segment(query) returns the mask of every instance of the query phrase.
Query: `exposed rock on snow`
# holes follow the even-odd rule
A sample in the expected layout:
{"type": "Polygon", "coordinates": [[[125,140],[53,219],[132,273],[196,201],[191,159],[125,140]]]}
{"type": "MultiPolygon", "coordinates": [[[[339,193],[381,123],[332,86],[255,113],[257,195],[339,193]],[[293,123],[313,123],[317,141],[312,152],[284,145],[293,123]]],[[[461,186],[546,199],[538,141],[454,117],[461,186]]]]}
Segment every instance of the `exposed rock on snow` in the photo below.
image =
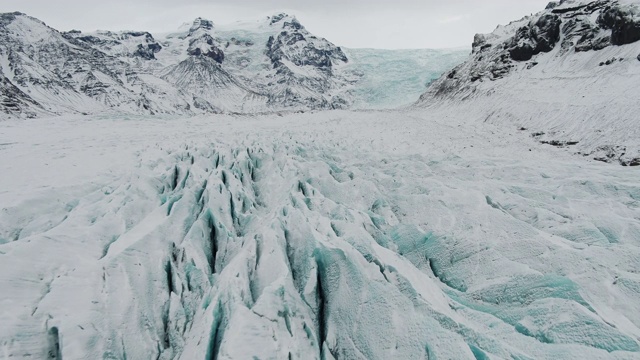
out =
{"type": "MultiPolygon", "coordinates": [[[[518,61],[525,61],[530,60],[533,56],[543,52],[547,52],[551,51],[560,38],[560,28],[561,20],[557,15],[551,14],[545,14],[526,26],[520,28],[512,39],[508,50],[510,55],[511,59],[518,61]]],[[[483,46],[486,44],[480,43],[475,45],[479,45],[483,46]]]]}
{"type": "Polygon", "coordinates": [[[597,22],[604,29],[611,30],[611,44],[616,45],[623,45],[632,43],[640,40],[640,9],[637,4],[629,4],[621,5],[616,4],[606,7],[599,16],[597,22]]]}
{"type": "Polygon", "coordinates": [[[210,58],[221,64],[224,60],[224,55],[223,51],[214,45],[214,39],[208,34],[200,38],[191,40],[187,53],[192,56],[205,56],[210,58]]]}
{"type": "Polygon", "coordinates": [[[40,110],[40,112],[44,112],[40,105],[29,96],[2,75],[0,75],[0,110],[5,113],[22,117],[30,118],[35,117],[38,113],[33,110],[40,110]]]}

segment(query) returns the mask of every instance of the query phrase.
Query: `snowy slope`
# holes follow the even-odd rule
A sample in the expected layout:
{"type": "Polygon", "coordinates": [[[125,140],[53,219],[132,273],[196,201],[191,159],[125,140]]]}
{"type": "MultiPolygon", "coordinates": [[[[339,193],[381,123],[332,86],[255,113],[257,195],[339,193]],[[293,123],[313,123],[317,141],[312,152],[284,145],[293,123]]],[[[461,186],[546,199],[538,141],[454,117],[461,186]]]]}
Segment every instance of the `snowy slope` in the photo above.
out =
{"type": "Polygon", "coordinates": [[[473,114],[468,118],[472,122],[487,122],[511,128],[521,128],[544,142],[560,145],[573,144],[574,152],[592,158],[629,165],[640,165],[640,124],[637,120],[640,101],[637,85],[640,78],[640,2],[600,0],[596,1],[564,1],[550,4],[544,11],[504,26],[499,26],[492,34],[476,35],[473,46],[473,53],[467,61],[446,74],[432,85],[419,101],[418,106],[433,108],[450,108],[455,105],[452,111],[473,114]]]}
{"type": "Polygon", "coordinates": [[[637,171],[575,157],[563,149],[542,145],[523,133],[488,124],[464,125],[464,119],[423,112],[337,112],[277,116],[243,117],[222,115],[189,119],[84,117],[2,122],[0,126],[0,168],[11,176],[0,177],[0,354],[7,358],[199,359],[315,359],[637,359],[640,354],[640,279],[637,273],[640,263],[640,190],[637,171]]]}

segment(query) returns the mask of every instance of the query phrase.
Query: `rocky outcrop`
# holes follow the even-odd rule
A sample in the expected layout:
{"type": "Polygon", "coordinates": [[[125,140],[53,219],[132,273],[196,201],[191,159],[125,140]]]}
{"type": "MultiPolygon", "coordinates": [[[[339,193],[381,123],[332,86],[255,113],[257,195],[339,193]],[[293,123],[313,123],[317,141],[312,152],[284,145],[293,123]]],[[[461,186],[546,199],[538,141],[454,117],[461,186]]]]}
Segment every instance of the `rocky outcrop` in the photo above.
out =
{"type": "MultiPolygon", "coordinates": [[[[334,63],[345,63],[349,61],[346,56],[339,47],[333,48],[319,48],[312,43],[306,43],[301,47],[297,45],[300,42],[306,42],[305,36],[297,32],[292,32],[284,31],[275,38],[273,36],[269,38],[266,51],[275,69],[282,65],[284,60],[287,60],[298,66],[312,66],[330,72],[334,63]]],[[[313,41],[318,38],[312,38],[313,41]]]]}
{"type": "Polygon", "coordinates": [[[19,117],[24,117],[31,118],[36,117],[38,113],[35,110],[43,111],[42,106],[13,84],[5,77],[0,75],[0,112],[19,117]]]}
{"type": "Polygon", "coordinates": [[[198,30],[209,31],[214,29],[214,25],[212,21],[210,20],[199,17],[195,19],[189,31],[189,34],[192,35],[198,31],[198,30]]]}
{"type": "Polygon", "coordinates": [[[140,58],[146,60],[155,60],[155,54],[162,50],[162,47],[156,39],[148,32],[126,31],[122,32],[100,31],[94,34],[84,34],[78,30],[73,30],[62,34],[64,37],[71,41],[79,41],[93,48],[97,48],[106,53],[111,55],[127,57],[140,58]]]}
{"type": "Polygon", "coordinates": [[[204,56],[209,58],[220,64],[224,61],[224,54],[220,40],[214,38],[214,25],[212,21],[197,17],[191,26],[187,34],[185,34],[182,38],[188,41],[187,54],[191,56],[204,56]]]}
{"type": "Polygon", "coordinates": [[[137,49],[133,53],[134,56],[139,57],[146,60],[155,60],[155,54],[161,51],[162,47],[153,37],[150,33],[146,32],[128,32],[124,34],[136,38],[144,38],[144,42],[137,45],[137,49]]]}
{"type": "Polygon", "coordinates": [[[512,39],[510,45],[509,52],[511,59],[518,61],[525,61],[530,60],[533,56],[543,52],[548,52],[552,50],[560,37],[560,27],[561,21],[558,15],[552,14],[545,14],[534,21],[520,28],[512,39]]]}
{"type": "Polygon", "coordinates": [[[224,53],[221,49],[217,47],[214,40],[212,36],[208,34],[204,34],[201,36],[190,40],[189,46],[187,50],[187,53],[192,56],[205,56],[210,58],[220,64],[224,61],[224,53]]]}
{"type": "Polygon", "coordinates": [[[637,5],[629,4],[623,5],[613,4],[606,7],[602,12],[598,18],[598,24],[604,29],[611,30],[611,44],[616,45],[623,45],[632,43],[640,40],[640,10],[637,5]]]}

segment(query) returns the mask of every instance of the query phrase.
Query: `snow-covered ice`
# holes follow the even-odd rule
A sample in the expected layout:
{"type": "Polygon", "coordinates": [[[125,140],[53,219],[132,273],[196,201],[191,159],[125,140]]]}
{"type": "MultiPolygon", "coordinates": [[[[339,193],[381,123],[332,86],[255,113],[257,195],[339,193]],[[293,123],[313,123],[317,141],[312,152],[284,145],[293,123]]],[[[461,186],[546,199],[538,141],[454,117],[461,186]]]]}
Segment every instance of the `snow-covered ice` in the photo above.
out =
{"type": "Polygon", "coordinates": [[[187,119],[131,117],[127,118],[73,117],[1,122],[0,134],[0,358],[121,359],[252,359],[640,359],[640,190],[637,169],[596,162],[538,142],[528,133],[487,123],[468,123],[435,110],[356,112],[340,111],[252,117],[221,115],[187,119]]]}

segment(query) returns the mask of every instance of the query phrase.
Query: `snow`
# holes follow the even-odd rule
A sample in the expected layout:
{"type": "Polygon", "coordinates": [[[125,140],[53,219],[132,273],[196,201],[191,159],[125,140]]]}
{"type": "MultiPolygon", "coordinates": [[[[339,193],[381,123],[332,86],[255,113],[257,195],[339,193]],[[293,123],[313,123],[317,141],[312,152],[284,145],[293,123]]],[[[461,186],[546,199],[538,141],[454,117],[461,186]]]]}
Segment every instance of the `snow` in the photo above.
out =
{"type": "Polygon", "coordinates": [[[471,122],[464,116],[436,108],[399,111],[343,111],[247,116],[216,115],[191,118],[99,115],[0,122],[0,170],[0,227],[0,355],[9,358],[172,358],[267,359],[294,358],[402,359],[427,358],[456,359],[637,359],[640,355],[640,194],[637,168],[625,168],[573,155],[570,150],[539,144],[529,133],[489,122],[471,122]]]}

